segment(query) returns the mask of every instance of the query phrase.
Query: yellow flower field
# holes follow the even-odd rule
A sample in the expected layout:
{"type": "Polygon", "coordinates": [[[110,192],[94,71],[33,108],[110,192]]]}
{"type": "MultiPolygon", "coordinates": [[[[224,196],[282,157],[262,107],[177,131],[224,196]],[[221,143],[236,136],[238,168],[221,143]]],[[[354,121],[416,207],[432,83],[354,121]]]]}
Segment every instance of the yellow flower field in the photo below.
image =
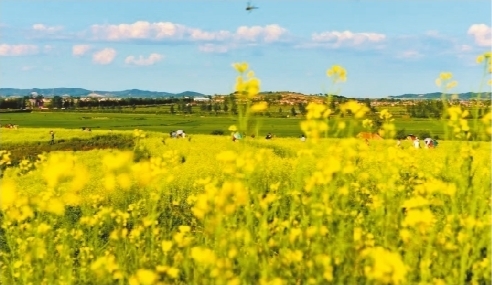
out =
{"type": "MultiPolygon", "coordinates": [[[[6,170],[1,181],[0,204],[0,284],[128,284],[132,285],[209,284],[489,284],[491,280],[491,163],[489,142],[446,140],[433,149],[415,149],[410,141],[403,141],[400,149],[394,139],[367,142],[359,139],[330,139],[329,134],[350,130],[353,124],[364,124],[364,108],[350,101],[341,108],[355,114],[353,122],[345,125],[328,123],[329,109],[324,105],[309,105],[307,119],[299,126],[307,135],[308,140],[247,138],[233,142],[230,137],[197,135],[184,139],[163,139],[163,134],[134,131],[137,147],[150,151],[151,159],[136,161],[133,151],[97,150],[82,152],[54,152],[40,156],[36,163],[26,162],[6,170]]],[[[250,71],[248,76],[237,78],[237,89],[247,100],[259,91],[259,82],[250,71]]],[[[450,109],[449,133],[456,138],[465,138],[469,130],[461,123],[461,109],[450,109]]],[[[394,132],[390,113],[382,110],[382,136],[389,138],[394,132]]],[[[346,81],[347,73],[341,66],[336,66],[326,73],[337,83],[346,81]]],[[[242,131],[247,126],[248,114],[262,107],[261,103],[251,111],[248,101],[246,112],[240,114],[241,124],[230,129],[242,131]]],[[[490,113],[479,128],[470,130],[484,133],[490,129],[490,113]]],[[[235,64],[240,74],[248,74],[248,64],[235,64]]],[[[34,136],[43,136],[47,130],[28,130],[34,136]]],[[[2,153],[1,164],[10,162],[8,154],[2,153]]]]}

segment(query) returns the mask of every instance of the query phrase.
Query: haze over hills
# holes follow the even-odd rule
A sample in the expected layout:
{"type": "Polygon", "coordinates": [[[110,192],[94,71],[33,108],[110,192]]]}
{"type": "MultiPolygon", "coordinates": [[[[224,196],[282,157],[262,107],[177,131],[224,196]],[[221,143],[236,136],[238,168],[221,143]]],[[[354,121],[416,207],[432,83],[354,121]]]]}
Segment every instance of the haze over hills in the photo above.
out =
{"type": "Polygon", "coordinates": [[[17,97],[28,96],[33,92],[34,92],[45,97],[62,96],[66,95],[76,97],[85,97],[89,96],[98,97],[108,97],[129,98],[133,97],[140,98],[151,98],[174,97],[181,97],[185,96],[194,97],[202,97],[206,95],[204,94],[192,91],[186,91],[179,93],[175,93],[135,89],[119,91],[112,91],[90,90],[82,88],[42,88],[44,89],[36,88],[29,89],[9,88],[0,88],[0,96],[5,97],[17,97]]]}
{"type": "MultiPolygon", "coordinates": [[[[180,93],[176,93],[135,89],[119,91],[112,91],[90,90],[82,88],[34,88],[30,89],[10,88],[0,88],[0,97],[19,97],[28,96],[33,92],[48,98],[55,96],[62,96],[66,95],[76,97],[97,97],[136,98],[157,98],[180,97],[203,97],[208,95],[193,91],[185,91],[180,93]]],[[[439,92],[432,92],[434,93],[416,94],[404,94],[395,96],[379,97],[380,98],[403,99],[440,99],[442,94],[439,92]]],[[[490,92],[477,93],[472,92],[458,94],[459,98],[463,100],[467,100],[475,98],[487,99],[491,99],[492,93],[490,92]]],[[[274,93],[278,94],[289,93],[288,91],[281,91],[277,92],[260,92],[263,94],[269,94],[274,93]]],[[[310,95],[308,94],[299,94],[300,95],[310,95]]]]}
{"type": "MultiPolygon", "coordinates": [[[[388,96],[388,98],[401,99],[440,99],[442,95],[442,93],[438,92],[433,92],[435,93],[417,94],[406,94],[395,96],[388,96]]],[[[492,93],[490,92],[476,93],[478,92],[465,92],[467,93],[462,93],[458,94],[458,98],[461,99],[471,99],[476,98],[487,99],[491,99],[491,97],[492,93]]],[[[451,94],[448,94],[447,97],[449,98],[451,94]]]]}

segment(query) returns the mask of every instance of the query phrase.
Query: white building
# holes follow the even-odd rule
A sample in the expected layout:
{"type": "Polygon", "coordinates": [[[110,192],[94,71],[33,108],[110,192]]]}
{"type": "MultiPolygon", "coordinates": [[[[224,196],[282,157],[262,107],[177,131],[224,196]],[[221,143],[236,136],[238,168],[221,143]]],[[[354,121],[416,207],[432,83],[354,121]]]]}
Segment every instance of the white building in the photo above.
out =
{"type": "Polygon", "coordinates": [[[202,97],[195,97],[192,99],[196,102],[209,102],[210,100],[210,98],[202,97]]]}

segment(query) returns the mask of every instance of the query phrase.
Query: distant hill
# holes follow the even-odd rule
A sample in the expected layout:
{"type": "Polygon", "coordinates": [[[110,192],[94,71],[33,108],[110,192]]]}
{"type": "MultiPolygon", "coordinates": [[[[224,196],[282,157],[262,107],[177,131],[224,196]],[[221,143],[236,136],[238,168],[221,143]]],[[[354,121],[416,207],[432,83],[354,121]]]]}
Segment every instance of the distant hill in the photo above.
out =
{"type": "MultiPolygon", "coordinates": [[[[433,92],[435,93],[417,94],[406,94],[395,96],[389,96],[389,98],[398,99],[440,99],[442,95],[442,93],[438,92],[433,92]]],[[[491,92],[478,93],[472,92],[468,92],[466,93],[462,93],[458,94],[458,98],[461,99],[467,100],[476,98],[480,97],[482,99],[490,99],[492,94],[491,92]]],[[[451,95],[447,95],[448,99],[451,95]]]]}
{"type": "Polygon", "coordinates": [[[84,97],[93,94],[102,95],[96,97],[100,97],[137,98],[151,98],[174,97],[180,97],[184,96],[193,97],[202,97],[206,95],[200,93],[191,91],[187,91],[180,93],[175,93],[143,90],[137,89],[118,91],[89,90],[81,88],[47,88],[43,89],[35,88],[29,89],[7,88],[0,88],[0,97],[20,97],[27,96],[34,92],[45,97],[61,96],[66,95],[77,97],[84,97]]]}
{"type": "Polygon", "coordinates": [[[185,91],[180,93],[174,94],[175,97],[201,97],[205,96],[204,94],[192,91],[185,91]]]}
{"type": "MultiPolygon", "coordinates": [[[[153,91],[134,89],[119,91],[112,91],[90,90],[82,88],[46,88],[42,89],[36,88],[29,89],[7,88],[0,88],[0,97],[20,97],[27,96],[34,92],[45,97],[62,96],[66,95],[76,97],[100,97],[135,98],[165,98],[174,97],[178,98],[185,97],[202,97],[206,96],[205,94],[193,91],[185,91],[180,93],[176,93],[153,91]]],[[[435,93],[417,94],[406,94],[394,96],[389,96],[386,98],[397,99],[441,99],[441,92],[433,92],[435,93]]],[[[477,98],[480,94],[480,98],[485,99],[490,99],[492,95],[491,92],[478,93],[470,92],[458,94],[460,99],[467,100],[477,98]]],[[[281,95],[298,96],[310,96],[299,92],[282,91],[268,92],[261,92],[260,95],[267,96],[277,96],[281,95]]],[[[334,95],[334,97],[339,99],[348,97],[334,95]]],[[[323,94],[313,94],[311,96],[320,96],[323,94]]]]}

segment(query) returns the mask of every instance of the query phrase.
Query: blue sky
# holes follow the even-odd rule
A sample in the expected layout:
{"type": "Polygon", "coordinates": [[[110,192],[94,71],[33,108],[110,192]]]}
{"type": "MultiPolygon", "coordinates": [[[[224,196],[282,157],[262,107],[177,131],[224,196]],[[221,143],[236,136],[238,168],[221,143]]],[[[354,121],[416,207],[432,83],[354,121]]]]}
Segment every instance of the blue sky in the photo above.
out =
{"type": "Polygon", "coordinates": [[[94,90],[116,91],[136,88],[146,90],[174,92],[189,90],[210,94],[227,94],[233,91],[236,74],[230,64],[247,61],[260,79],[262,91],[292,91],[313,94],[330,91],[331,82],[326,76],[326,69],[337,63],[347,69],[347,82],[342,84],[341,95],[352,97],[383,97],[408,93],[423,93],[439,91],[433,82],[441,71],[451,71],[459,84],[455,92],[478,91],[482,70],[475,62],[476,55],[491,49],[491,2],[487,0],[435,0],[431,1],[417,0],[256,0],[251,3],[260,8],[250,13],[245,11],[247,1],[227,0],[164,0],[114,1],[83,0],[34,1],[2,0],[0,6],[0,88],[33,88],[78,87],[94,90]]]}

